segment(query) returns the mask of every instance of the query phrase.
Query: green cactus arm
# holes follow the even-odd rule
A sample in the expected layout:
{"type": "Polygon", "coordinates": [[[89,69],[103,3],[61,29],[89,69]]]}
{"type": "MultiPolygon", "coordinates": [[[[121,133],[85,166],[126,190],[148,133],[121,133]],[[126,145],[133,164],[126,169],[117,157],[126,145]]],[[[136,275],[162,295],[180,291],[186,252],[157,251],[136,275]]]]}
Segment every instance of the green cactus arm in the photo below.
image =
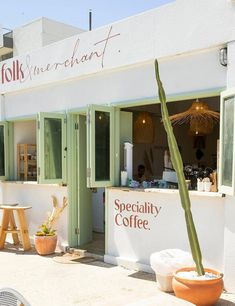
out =
{"type": "Polygon", "coordinates": [[[196,268],[198,275],[205,275],[204,269],[202,263],[202,257],[199,243],[198,238],[191,211],[191,204],[183,170],[183,164],[180,152],[174,134],[167,107],[166,102],[166,98],[164,89],[160,78],[158,65],[158,61],[155,59],[155,74],[158,87],[159,98],[161,103],[161,110],[163,123],[167,134],[168,145],[169,147],[172,164],[176,172],[178,180],[179,191],[180,195],[182,208],[184,209],[188,236],[191,250],[193,259],[196,265],[196,268]]]}

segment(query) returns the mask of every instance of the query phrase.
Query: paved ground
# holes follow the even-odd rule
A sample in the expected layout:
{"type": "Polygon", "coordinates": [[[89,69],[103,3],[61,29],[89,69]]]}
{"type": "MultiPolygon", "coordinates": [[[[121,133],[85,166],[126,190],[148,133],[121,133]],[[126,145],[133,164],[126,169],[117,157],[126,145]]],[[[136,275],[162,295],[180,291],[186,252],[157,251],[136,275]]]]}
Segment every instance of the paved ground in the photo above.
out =
{"type": "MultiPolygon", "coordinates": [[[[58,255],[42,257],[38,255],[33,251],[27,252],[12,250],[8,250],[0,251],[0,287],[10,287],[17,290],[29,301],[32,306],[70,306],[74,305],[85,306],[151,306],[155,305],[160,306],[186,306],[191,304],[178,299],[173,295],[164,293],[158,290],[154,275],[149,274],[142,272],[131,271],[120,267],[109,265],[90,257],[82,260],[71,261],[71,256],[66,257],[62,257],[58,255]]],[[[235,295],[224,294],[217,306],[235,306],[235,295]]]]}

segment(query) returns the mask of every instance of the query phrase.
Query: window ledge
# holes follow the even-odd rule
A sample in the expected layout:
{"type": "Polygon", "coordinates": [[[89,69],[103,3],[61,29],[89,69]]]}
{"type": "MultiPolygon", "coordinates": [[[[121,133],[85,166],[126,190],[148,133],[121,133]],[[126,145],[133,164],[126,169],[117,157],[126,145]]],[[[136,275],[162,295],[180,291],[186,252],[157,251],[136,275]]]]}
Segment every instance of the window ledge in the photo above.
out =
{"type": "Polygon", "coordinates": [[[66,187],[68,186],[63,186],[60,184],[55,184],[57,183],[51,184],[53,183],[49,184],[41,184],[36,181],[0,181],[0,183],[9,184],[14,184],[29,185],[47,186],[65,187],[66,187]]]}
{"type": "MultiPolygon", "coordinates": [[[[179,194],[179,190],[177,189],[169,189],[151,188],[145,188],[147,189],[142,188],[138,188],[122,187],[107,187],[107,189],[113,189],[123,191],[131,191],[140,192],[153,193],[172,194],[179,194]]],[[[189,190],[189,195],[191,196],[195,196],[220,197],[225,197],[225,194],[217,192],[203,192],[195,190],[189,190]]]]}

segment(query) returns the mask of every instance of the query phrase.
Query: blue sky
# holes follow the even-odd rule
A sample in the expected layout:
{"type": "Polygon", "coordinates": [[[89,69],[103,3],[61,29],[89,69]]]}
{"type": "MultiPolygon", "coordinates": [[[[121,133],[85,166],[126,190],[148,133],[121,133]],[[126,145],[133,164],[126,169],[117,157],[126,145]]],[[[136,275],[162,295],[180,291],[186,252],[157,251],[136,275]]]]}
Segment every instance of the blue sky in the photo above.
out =
{"type": "Polygon", "coordinates": [[[46,17],[69,24],[85,29],[88,29],[88,19],[89,9],[92,9],[93,15],[93,28],[108,24],[159,6],[166,3],[173,2],[173,0],[82,0],[9,0],[7,1],[1,1],[0,8],[0,24],[5,28],[11,29],[29,22],[42,16],[46,17]]]}

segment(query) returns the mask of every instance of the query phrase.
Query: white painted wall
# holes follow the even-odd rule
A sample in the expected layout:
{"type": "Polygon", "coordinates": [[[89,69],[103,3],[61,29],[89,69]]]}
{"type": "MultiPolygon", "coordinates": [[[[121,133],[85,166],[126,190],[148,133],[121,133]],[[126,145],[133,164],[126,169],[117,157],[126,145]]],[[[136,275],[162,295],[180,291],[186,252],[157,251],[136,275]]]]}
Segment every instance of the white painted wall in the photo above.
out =
{"type": "Polygon", "coordinates": [[[233,197],[228,196],[226,197],[225,208],[225,222],[224,237],[225,235],[224,244],[224,276],[226,284],[226,289],[231,292],[235,292],[235,262],[234,258],[235,250],[235,224],[234,220],[235,212],[235,198],[233,197]]]}
{"type": "MultiPolygon", "coordinates": [[[[235,85],[234,44],[229,43],[229,64],[227,69],[219,64],[218,49],[235,39],[235,5],[233,1],[217,0],[178,0],[170,4],[113,24],[111,34],[120,34],[108,44],[104,53],[104,45],[99,45],[98,52],[104,55],[71,67],[65,67],[72,58],[76,42],[79,42],[79,52],[75,54],[81,61],[81,56],[96,50],[94,44],[107,37],[111,26],[103,27],[88,33],[83,33],[37,50],[36,49],[56,38],[52,28],[42,41],[40,21],[36,21],[32,28],[24,33],[19,30],[18,37],[15,41],[15,54],[29,52],[30,58],[23,55],[1,63],[0,69],[11,67],[14,60],[18,59],[22,65],[26,75],[28,66],[46,69],[48,63],[52,65],[57,62],[65,63],[63,67],[34,75],[27,75],[27,79],[1,84],[0,93],[5,93],[5,98],[1,97],[1,120],[33,115],[40,111],[65,111],[85,106],[89,104],[107,104],[156,97],[156,89],[153,62],[154,57],[160,58],[160,72],[167,94],[171,95],[182,94],[235,85]]],[[[147,265],[150,253],[168,247],[179,247],[187,251],[188,247],[183,220],[183,214],[179,207],[179,200],[175,194],[148,194],[148,200],[163,207],[157,219],[150,218],[151,230],[147,233],[125,230],[115,227],[113,223],[114,212],[112,204],[117,195],[132,202],[135,200],[144,201],[147,194],[134,192],[126,193],[112,191],[109,196],[110,208],[108,212],[108,257],[127,257],[147,265]]],[[[233,212],[233,197],[227,204],[223,198],[207,197],[196,197],[191,200],[201,242],[203,255],[208,264],[223,270],[223,259],[228,260],[225,265],[226,283],[230,286],[235,283],[232,273],[233,269],[232,257],[235,239],[231,216],[233,212]],[[222,250],[226,250],[223,258],[222,250]],[[223,234],[225,224],[225,239],[223,234]]],[[[18,202],[34,206],[28,213],[30,234],[36,231],[37,226],[44,220],[46,211],[51,209],[51,194],[57,195],[61,203],[63,195],[67,195],[67,188],[56,186],[1,183],[0,194],[3,202],[18,202]]],[[[67,244],[67,217],[65,212],[59,222],[60,242],[67,244]]]]}
{"type": "Polygon", "coordinates": [[[72,26],[43,17],[40,18],[29,23],[14,29],[13,32],[13,52],[15,56],[30,52],[33,50],[38,49],[50,44],[64,39],[80,33],[85,32],[83,30],[72,26]]]}
{"type": "Polygon", "coordinates": [[[235,41],[233,41],[228,44],[228,58],[227,75],[227,87],[228,89],[233,88],[235,87],[235,52],[235,41]]]}
{"type": "Polygon", "coordinates": [[[85,32],[85,30],[66,24],[43,17],[42,20],[42,46],[45,46],[50,44],[67,38],[81,33],[85,32]]]}
{"type": "MultiPolygon", "coordinates": [[[[29,228],[29,232],[31,240],[33,241],[33,234],[37,231],[39,226],[46,220],[47,216],[47,212],[53,211],[53,204],[51,195],[55,195],[58,199],[59,205],[62,205],[63,196],[67,196],[67,187],[63,187],[50,185],[42,185],[30,183],[0,182],[0,187],[1,203],[7,204],[10,203],[18,203],[22,206],[32,206],[32,209],[26,211],[26,215],[28,223],[29,228]]],[[[56,227],[58,236],[58,247],[63,249],[63,246],[68,246],[68,224],[67,220],[68,216],[67,214],[68,208],[66,208],[61,215],[56,227]]],[[[11,235],[9,235],[8,239],[11,239],[11,235]]]]}
{"type": "Polygon", "coordinates": [[[24,121],[14,122],[14,140],[15,148],[18,143],[36,144],[36,120],[31,120],[27,121],[24,121]]]}
{"type": "Polygon", "coordinates": [[[41,37],[42,31],[42,20],[41,18],[39,19],[34,21],[21,27],[14,29],[13,34],[13,50],[14,56],[15,56],[29,52],[35,49],[41,48],[42,46],[42,35],[41,37]]]}
{"type": "MultiPolygon", "coordinates": [[[[178,191],[170,191],[170,190],[151,192],[145,192],[130,190],[129,192],[115,188],[107,188],[106,191],[107,200],[106,205],[108,209],[106,217],[107,226],[106,230],[108,243],[106,253],[106,261],[116,262],[122,259],[128,263],[135,262],[136,268],[148,266],[151,253],[157,252],[169,248],[178,248],[189,252],[189,247],[183,210],[181,207],[178,191]],[[135,215],[144,220],[148,220],[148,224],[149,230],[119,226],[114,221],[115,217],[119,212],[114,204],[117,199],[122,203],[128,204],[128,203],[141,205],[146,203],[151,203],[161,209],[157,217],[155,217],[150,213],[121,212],[123,217],[128,217],[135,215]]],[[[224,257],[223,253],[224,247],[225,198],[213,196],[211,192],[209,195],[200,195],[196,192],[191,191],[191,195],[192,211],[202,251],[204,264],[209,267],[213,267],[221,271],[225,270],[224,269],[223,263],[224,257]]]]}
{"type": "MultiPolygon", "coordinates": [[[[104,27],[72,37],[41,49],[30,53],[29,56],[22,56],[18,58],[26,75],[29,67],[33,69],[36,66],[45,70],[50,63],[50,71],[49,71],[25,78],[23,83],[18,80],[2,86],[0,91],[4,92],[23,89],[79,76],[83,76],[101,71],[107,69],[112,69],[140,63],[158,58],[165,58],[227,44],[226,43],[235,39],[235,5],[232,1],[217,0],[215,4],[213,0],[179,0],[169,4],[126,19],[108,26],[104,27]],[[71,66],[71,61],[74,53],[79,60],[79,64],[71,66]],[[93,56],[91,61],[87,59],[91,53],[97,51],[100,57],[93,56]],[[58,69],[52,68],[56,62],[65,63],[58,69]],[[105,49],[105,41],[109,36],[109,39],[105,49]],[[99,43],[102,39],[104,43],[99,43]]],[[[12,65],[12,60],[6,61],[8,67],[12,65]]]]}
{"type": "MultiPolygon", "coordinates": [[[[134,100],[138,100],[156,97],[157,91],[155,79],[153,62],[142,64],[124,69],[101,73],[93,76],[74,79],[68,82],[64,82],[10,94],[5,94],[5,116],[10,118],[34,115],[38,112],[43,111],[62,111],[74,109],[85,106],[89,104],[108,104],[134,100]]],[[[219,87],[226,87],[226,68],[220,65],[218,55],[219,49],[213,49],[206,52],[176,57],[169,60],[161,62],[160,66],[161,74],[167,95],[184,94],[211,89],[219,87]]]]}

